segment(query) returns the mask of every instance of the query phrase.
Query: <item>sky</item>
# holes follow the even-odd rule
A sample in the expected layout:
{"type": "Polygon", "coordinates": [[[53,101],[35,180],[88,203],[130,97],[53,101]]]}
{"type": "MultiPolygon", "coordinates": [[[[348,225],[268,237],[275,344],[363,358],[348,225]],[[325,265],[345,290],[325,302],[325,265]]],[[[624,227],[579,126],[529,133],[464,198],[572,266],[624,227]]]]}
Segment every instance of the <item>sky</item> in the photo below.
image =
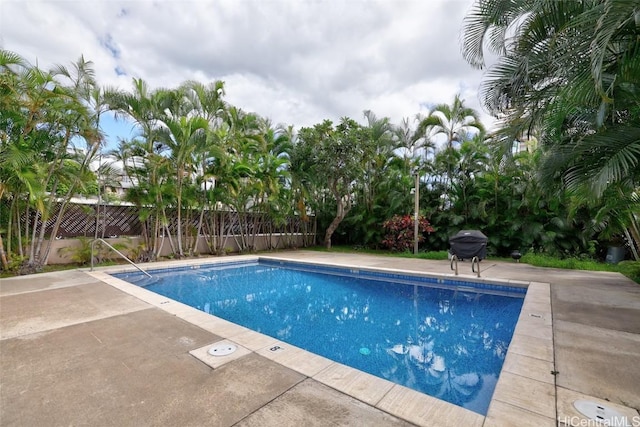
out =
{"type": "MultiPolygon", "coordinates": [[[[235,106],[271,119],[273,125],[312,126],[326,119],[336,122],[346,116],[365,124],[363,112],[370,109],[377,117],[389,117],[394,124],[428,111],[430,106],[451,102],[459,93],[467,105],[477,110],[485,126],[492,128],[492,118],[482,110],[478,95],[482,72],[471,67],[462,58],[460,44],[462,23],[474,0],[128,0],[0,0],[0,48],[17,53],[31,63],[47,69],[56,64],[70,65],[82,55],[93,63],[100,85],[132,90],[132,78],[142,78],[153,88],[175,88],[187,79],[207,83],[220,79],[225,82],[225,100],[235,106]]],[[[119,137],[133,137],[131,125],[106,118],[103,127],[112,146],[119,137]]]]}

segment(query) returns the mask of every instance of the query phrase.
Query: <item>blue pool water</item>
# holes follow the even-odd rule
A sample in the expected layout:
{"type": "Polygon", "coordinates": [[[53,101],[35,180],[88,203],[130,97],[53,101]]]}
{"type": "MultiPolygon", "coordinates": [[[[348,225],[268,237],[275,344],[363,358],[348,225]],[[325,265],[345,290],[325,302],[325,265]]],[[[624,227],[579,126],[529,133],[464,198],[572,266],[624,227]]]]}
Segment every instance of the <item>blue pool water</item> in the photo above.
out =
{"type": "Polygon", "coordinates": [[[157,293],[333,360],[485,415],[522,306],[525,290],[516,288],[477,288],[463,282],[447,283],[442,280],[421,278],[383,273],[371,273],[335,268],[302,267],[298,264],[261,263],[204,266],[195,269],[157,270],[150,279],[136,272],[115,275],[157,293]]]}

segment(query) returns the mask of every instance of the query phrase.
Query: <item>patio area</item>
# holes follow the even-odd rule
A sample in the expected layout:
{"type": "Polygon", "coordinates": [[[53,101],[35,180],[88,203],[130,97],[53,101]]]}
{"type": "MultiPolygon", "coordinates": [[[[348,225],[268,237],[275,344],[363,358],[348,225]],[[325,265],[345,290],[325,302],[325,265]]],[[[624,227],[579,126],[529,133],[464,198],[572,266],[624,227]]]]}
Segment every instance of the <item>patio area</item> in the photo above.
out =
{"type": "MultiPolygon", "coordinates": [[[[482,264],[482,279],[536,288],[529,294],[486,417],[373,377],[196,310],[108,276],[105,271],[122,271],[124,266],[104,268],[89,273],[88,268],[0,280],[0,426],[61,425],[140,425],[283,426],[293,425],[324,426],[445,426],[472,425],[497,426],[592,425],[572,405],[578,399],[593,401],[627,418],[628,426],[640,424],[640,286],[620,274],[536,268],[528,265],[484,260],[482,264]],[[241,349],[232,357],[221,362],[206,356],[206,349],[216,342],[233,342],[241,349]]],[[[270,254],[273,258],[365,268],[388,269],[443,275],[452,275],[448,261],[431,261],[356,254],[294,251],[270,254]]],[[[167,265],[214,262],[221,258],[202,258],[180,262],[150,264],[142,267],[152,269],[167,265]]],[[[470,263],[460,263],[460,275],[471,279],[470,263]]],[[[222,257],[226,260],[257,257],[222,257]]]]}

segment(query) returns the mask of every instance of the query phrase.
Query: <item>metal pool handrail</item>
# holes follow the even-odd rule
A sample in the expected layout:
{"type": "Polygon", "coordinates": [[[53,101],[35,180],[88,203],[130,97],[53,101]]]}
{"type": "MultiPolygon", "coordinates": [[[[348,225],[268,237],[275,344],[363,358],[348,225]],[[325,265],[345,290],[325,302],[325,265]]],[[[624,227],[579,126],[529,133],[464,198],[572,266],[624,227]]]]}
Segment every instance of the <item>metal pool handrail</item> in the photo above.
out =
{"type": "Polygon", "coordinates": [[[472,272],[476,273],[475,269],[474,268],[474,264],[477,268],[477,276],[479,279],[480,275],[480,259],[476,256],[475,255],[472,259],[471,268],[472,266],[472,272]]]}
{"type": "Polygon", "coordinates": [[[151,278],[152,276],[132,261],[126,256],[115,248],[110,244],[101,238],[96,238],[91,243],[91,267],[90,271],[93,271],[94,265],[94,256],[93,258],[94,250],[94,246],[97,241],[100,241],[115,252],[132,265],[147,276],[151,278]]]}
{"type": "Polygon", "coordinates": [[[458,259],[457,255],[453,254],[452,254],[451,258],[450,263],[451,270],[455,270],[455,274],[457,277],[458,273],[458,259]],[[455,265],[455,269],[454,267],[455,265]]]}
{"type": "MultiPolygon", "coordinates": [[[[474,256],[471,262],[472,272],[477,274],[478,279],[479,278],[481,277],[480,272],[480,259],[476,256],[474,256]],[[476,270],[477,267],[477,272],[476,270]]],[[[454,270],[456,277],[458,274],[458,259],[457,255],[453,254],[452,254],[451,258],[450,263],[451,270],[454,270]]]]}

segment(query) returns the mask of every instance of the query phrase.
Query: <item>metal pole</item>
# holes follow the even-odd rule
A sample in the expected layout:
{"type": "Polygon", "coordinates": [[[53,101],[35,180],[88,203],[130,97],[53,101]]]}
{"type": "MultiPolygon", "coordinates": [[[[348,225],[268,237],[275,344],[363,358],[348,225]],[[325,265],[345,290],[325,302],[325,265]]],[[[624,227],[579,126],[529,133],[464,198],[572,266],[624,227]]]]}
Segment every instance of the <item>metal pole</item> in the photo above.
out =
{"type": "Polygon", "coordinates": [[[126,256],[111,245],[102,238],[97,238],[99,239],[94,239],[91,243],[91,270],[92,272],[94,267],[93,256],[94,250],[94,246],[97,241],[101,242],[111,249],[124,259],[130,264],[143,273],[147,276],[151,278],[152,276],[132,261],[126,256]]]}
{"type": "Polygon", "coordinates": [[[419,173],[416,169],[415,174],[415,181],[414,202],[415,206],[414,207],[415,214],[414,221],[414,254],[417,255],[418,253],[418,240],[419,228],[418,224],[419,218],[419,173]]]}

